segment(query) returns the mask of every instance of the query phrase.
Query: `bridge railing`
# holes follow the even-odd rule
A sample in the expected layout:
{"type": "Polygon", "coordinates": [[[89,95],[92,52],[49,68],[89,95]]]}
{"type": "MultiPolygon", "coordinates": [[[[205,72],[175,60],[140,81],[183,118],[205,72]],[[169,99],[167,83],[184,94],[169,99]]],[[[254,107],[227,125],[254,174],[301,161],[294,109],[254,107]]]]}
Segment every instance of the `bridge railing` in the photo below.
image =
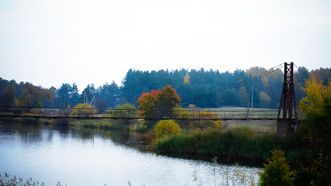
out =
{"type": "Polygon", "coordinates": [[[193,120],[230,120],[241,119],[239,120],[248,119],[277,119],[277,110],[269,109],[201,109],[197,108],[193,109],[174,109],[173,112],[164,114],[164,111],[157,111],[156,114],[150,117],[146,117],[141,114],[143,110],[135,109],[111,109],[104,113],[99,113],[93,108],[66,108],[44,107],[19,107],[15,106],[9,107],[0,107],[0,116],[5,117],[5,116],[12,117],[28,117],[63,118],[87,118],[96,119],[100,118],[109,119],[153,119],[157,120],[162,119],[193,120]]]}

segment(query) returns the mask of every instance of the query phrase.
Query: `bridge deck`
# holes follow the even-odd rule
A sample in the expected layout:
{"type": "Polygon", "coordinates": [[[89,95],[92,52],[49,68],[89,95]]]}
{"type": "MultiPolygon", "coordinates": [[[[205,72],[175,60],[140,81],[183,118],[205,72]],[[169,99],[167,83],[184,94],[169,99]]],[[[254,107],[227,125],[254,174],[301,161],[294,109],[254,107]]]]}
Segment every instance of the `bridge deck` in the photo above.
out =
{"type": "Polygon", "coordinates": [[[139,114],[140,110],[136,109],[114,109],[108,110],[106,114],[95,113],[95,110],[89,109],[61,108],[47,108],[25,107],[0,107],[0,117],[11,117],[34,118],[57,119],[116,119],[131,120],[135,119],[154,120],[174,119],[175,120],[277,120],[277,110],[269,109],[202,109],[193,109],[175,110],[175,114],[165,117],[144,117],[143,115],[139,114]],[[92,111],[92,113],[88,113],[92,111]]]}

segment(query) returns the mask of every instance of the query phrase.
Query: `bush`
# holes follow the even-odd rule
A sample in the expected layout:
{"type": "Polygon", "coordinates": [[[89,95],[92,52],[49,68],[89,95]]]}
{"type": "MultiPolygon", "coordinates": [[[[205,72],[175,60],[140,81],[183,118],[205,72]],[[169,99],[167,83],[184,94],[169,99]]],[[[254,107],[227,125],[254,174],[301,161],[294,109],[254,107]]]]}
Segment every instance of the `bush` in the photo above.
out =
{"type": "Polygon", "coordinates": [[[124,103],[126,104],[117,105],[115,109],[108,110],[107,113],[108,115],[109,113],[112,117],[117,118],[131,118],[135,117],[136,113],[135,113],[136,111],[134,106],[128,103],[124,103]]]}
{"type": "Polygon", "coordinates": [[[96,114],[97,112],[97,110],[96,109],[91,106],[93,105],[82,103],[80,103],[76,105],[72,110],[70,114],[73,115],[83,115],[96,114]]]}
{"type": "Polygon", "coordinates": [[[291,170],[284,155],[284,152],[280,150],[273,150],[272,152],[272,156],[268,159],[266,164],[264,165],[264,169],[262,173],[260,173],[260,181],[259,185],[262,186],[280,186],[284,185],[289,186],[293,185],[293,179],[292,181],[293,173],[291,170]]]}
{"type": "Polygon", "coordinates": [[[175,121],[171,120],[161,120],[155,125],[154,130],[154,134],[156,138],[161,138],[167,136],[178,134],[181,132],[181,128],[180,127],[175,121]]]}

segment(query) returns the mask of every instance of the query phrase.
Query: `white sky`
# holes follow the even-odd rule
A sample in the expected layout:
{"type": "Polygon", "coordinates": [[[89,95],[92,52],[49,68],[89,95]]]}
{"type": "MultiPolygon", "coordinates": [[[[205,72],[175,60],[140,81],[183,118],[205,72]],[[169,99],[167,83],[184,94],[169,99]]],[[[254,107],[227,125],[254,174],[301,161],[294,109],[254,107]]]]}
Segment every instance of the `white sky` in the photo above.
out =
{"type": "Polygon", "coordinates": [[[331,66],[331,0],[276,0],[272,1],[262,0],[164,0],[0,0],[0,77],[22,81],[26,81],[46,87],[54,86],[58,87],[64,82],[72,83],[76,82],[80,90],[89,83],[98,85],[115,80],[118,84],[122,81],[126,73],[130,68],[142,70],[206,68],[222,71],[240,69],[246,69],[253,66],[273,67],[285,61],[294,61],[297,66],[304,66],[310,69],[331,66]]]}

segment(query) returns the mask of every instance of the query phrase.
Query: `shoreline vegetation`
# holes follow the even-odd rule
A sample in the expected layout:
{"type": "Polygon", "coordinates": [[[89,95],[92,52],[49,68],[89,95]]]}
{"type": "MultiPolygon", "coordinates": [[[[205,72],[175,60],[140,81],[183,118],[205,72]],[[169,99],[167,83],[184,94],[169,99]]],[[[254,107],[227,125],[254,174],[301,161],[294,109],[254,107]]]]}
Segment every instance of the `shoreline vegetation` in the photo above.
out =
{"type": "Polygon", "coordinates": [[[204,124],[198,121],[194,121],[187,127],[182,127],[183,123],[176,124],[183,121],[161,120],[160,122],[162,127],[162,122],[167,123],[171,122],[178,126],[175,133],[172,129],[172,125],[159,129],[159,133],[165,133],[156,135],[155,128],[149,128],[144,120],[132,120],[129,122],[122,120],[74,120],[52,119],[16,118],[2,118],[0,122],[7,123],[23,123],[37,126],[60,127],[65,127],[69,129],[80,130],[90,130],[96,132],[120,132],[139,140],[139,143],[133,143],[130,145],[143,151],[148,151],[163,155],[175,157],[202,160],[211,162],[216,158],[218,163],[227,164],[237,164],[246,166],[263,167],[264,162],[271,154],[271,150],[277,148],[282,149],[287,151],[289,161],[295,163],[295,160],[301,159],[310,152],[302,148],[302,142],[296,137],[286,138],[278,136],[274,133],[268,132],[256,132],[255,127],[245,125],[221,127],[220,121],[216,124],[211,121],[204,121],[204,124]],[[294,143],[292,142],[298,140],[294,143]]]}

